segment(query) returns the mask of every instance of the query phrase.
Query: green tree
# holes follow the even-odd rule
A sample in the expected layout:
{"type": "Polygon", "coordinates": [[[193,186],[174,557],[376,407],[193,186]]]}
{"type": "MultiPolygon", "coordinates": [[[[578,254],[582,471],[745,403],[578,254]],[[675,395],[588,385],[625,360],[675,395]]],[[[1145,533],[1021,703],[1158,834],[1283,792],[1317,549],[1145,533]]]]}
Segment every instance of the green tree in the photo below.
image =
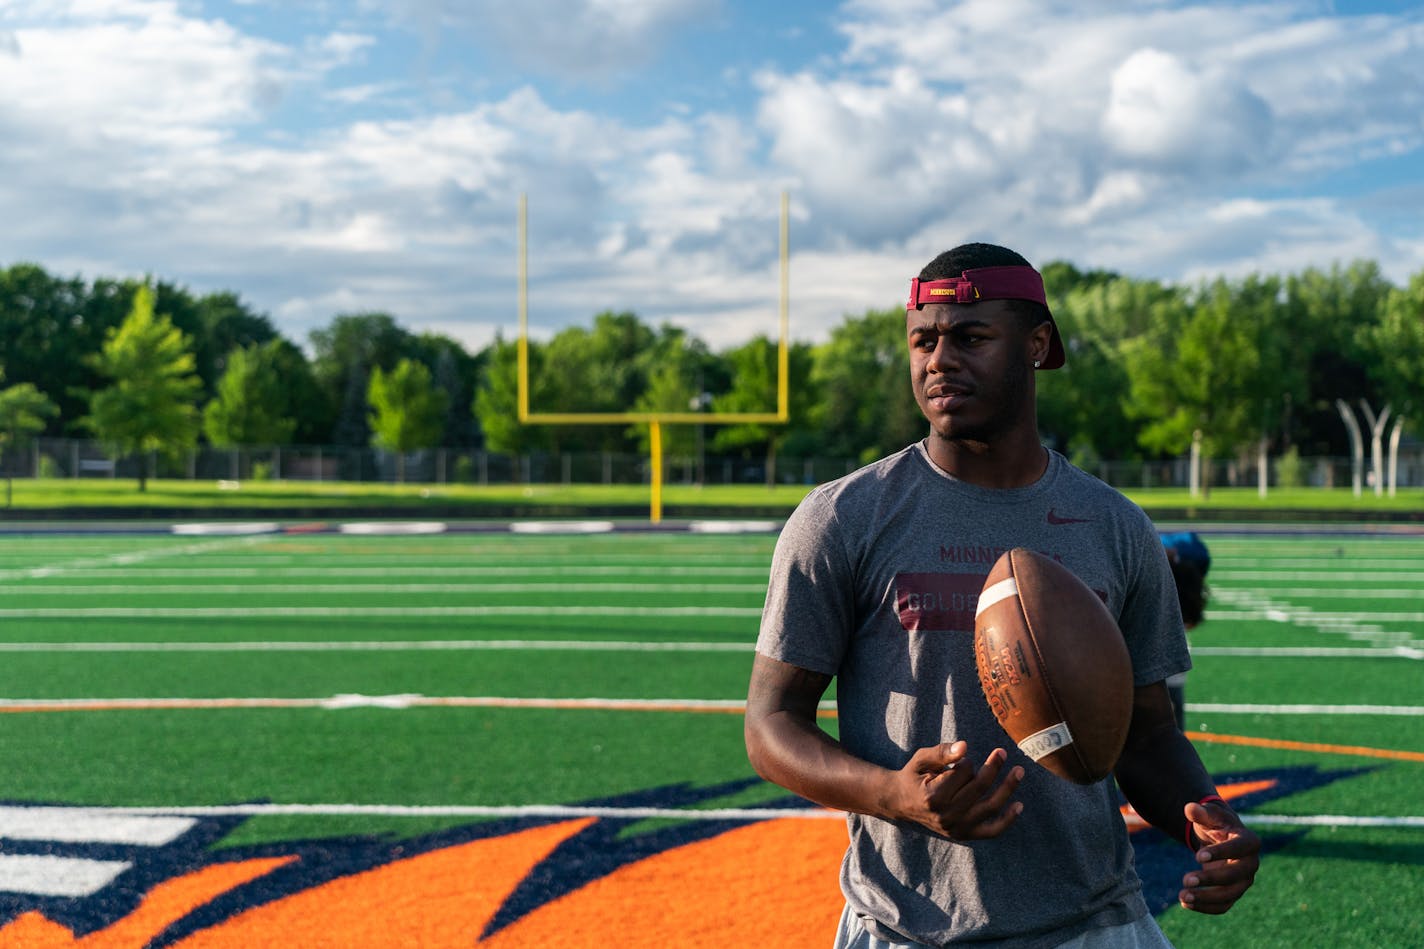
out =
{"type": "Polygon", "coordinates": [[[828,341],[813,348],[810,387],[815,394],[806,416],[796,421],[816,434],[817,451],[866,463],[896,451],[926,435],[927,425],[916,404],[910,382],[905,310],[867,311],[862,317],[848,317],[831,331],[828,341]]]}
{"type": "Polygon", "coordinates": [[[1256,368],[1240,383],[1239,396],[1246,404],[1250,415],[1242,442],[1254,440],[1258,450],[1258,476],[1264,492],[1268,467],[1268,457],[1272,444],[1282,454],[1294,448],[1292,415],[1295,408],[1307,401],[1311,381],[1308,374],[1307,346],[1294,328],[1281,279],[1273,277],[1248,279],[1240,286],[1234,306],[1235,315],[1253,336],[1257,355],[1256,368]]]}
{"type": "Polygon", "coordinates": [[[473,398],[485,365],[483,356],[470,354],[455,340],[439,334],[423,333],[414,339],[414,356],[431,370],[433,386],[446,394],[447,410],[442,421],[441,446],[456,448],[478,447],[482,440],[479,426],[472,409],[473,398]]]}
{"type": "MultiPolygon", "coordinates": [[[[677,326],[663,325],[650,349],[639,355],[640,370],[646,386],[628,410],[642,412],[694,412],[711,408],[711,390],[725,388],[715,360],[704,343],[677,326]]],[[[674,457],[691,457],[698,453],[698,425],[677,424],[663,427],[662,440],[665,454],[674,457]]],[[[639,425],[628,429],[625,435],[636,440],[639,451],[646,453],[650,446],[649,426],[639,425]]]]}
{"type": "Polygon", "coordinates": [[[267,343],[251,345],[233,350],[225,360],[226,369],[218,382],[216,395],[206,406],[203,413],[203,429],[209,441],[217,447],[283,445],[290,441],[297,425],[282,371],[284,341],[272,340],[267,343]]]}
{"type": "MultiPolygon", "coordinates": [[[[573,326],[561,330],[543,348],[543,369],[536,374],[531,360],[531,409],[536,412],[584,413],[632,411],[647,386],[647,353],[655,346],[655,334],[634,313],[605,311],[595,315],[591,329],[573,326]]],[[[627,435],[619,426],[552,425],[550,435],[555,451],[621,451],[629,448],[627,435]]]]}
{"type": "Polygon", "coordinates": [[[1143,446],[1151,450],[1179,455],[1199,438],[1206,459],[1243,454],[1261,443],[1277,424],[1281,409],[1303,385],[1303,368],[1290,366],[1287,348],[1275,344],[1286,335],[1279,280],[1253,276],[1235,285],[1219,279],[1201,289],[1194,300],[1165,298],[1152,307],[1151,325],[1144,334],[1126,342],[1122,348],[1128,379],[1128,413],[1147,422],[1138,436],[1143,446]]]}
{"type": "MultiPolygon", "coordinates": [[[[46,427],[46,418],[58,415],[58,406],[31,383],[26,382],[0,389],[0,458],[4,451],[12,447],[22,447],[46,427]]],[[[7,507],[10,502],[10,478],[7,472],[6,479],[7,507]]],[[[0,369],[0,381],[5,377],[0,369]]]]}
{"type": "Polygon", "coordinates": [[[1381,321],[1365,328],[1363,340],[1369,351],[1367,366],[1385,401],[1392,404],[1399,413],[1415,413],[1424,408],[1424,390],[1420,389],[1424,376],[1424,270],[1411,277],[1407,288],[1392,290],[1384,301],[1381,321]]]}
{"type": "MultiPolygon", "coordinates": [[[[776,411],[778,398],[778,344],[764,336],[760,336],[723,354],[730,371],[733,386],[730,390],[713,398],[712,409],[720,413],[767,413],[776,411]]],[[[714,437],[713,444],[719,451],[762,452],[765,464],[765,479],[768,486],[775,484],[778,452],[791,436],[790,426],[759,423],[739,423],[720,428],[714,437]]],[[[789,415],[793,421],[807,418],[813,397],[809,383],[812,361],[812,347],[803,343],[791,343],[788,352],[789,415]]]]}
{"type": "Polygon", "coordinates": [[[1311,268],[1284,280],[1289,336],[1296,349],[1294,358],[1304,367],[1309,384],[1307,392],[1291,409],[1287,440],[1299,445],[1305,455],[1343,455],[1348,453],[1347,429],[1342,425],[1335,403],[1342,399],[1353,406],[1361,399],[1377,405],[1383,401],[1370,374],[1370,328],[1380,322],[1386,300],[1394,288],[1383,278],[1376,263],[1357,260],[1346,267],[1336,265],[1327,270],[1311,268]]]}
{"type": "Polygon", "coordinates": [[[279,337],[262,345],[268,351],[264,357],[270,363],[282,394],[278,404],[285,405],[287,414],[295,423],[292,438],[296,444],[321,444],[329,441],[332,424],[333,410],[326,393],[317,382],[312,365],[301,350],[289,340],[279,337]]]}
{"type": "Polygon", "coordinates": [[[413,337],[385,312],[337,315],[328,327],[313,331],[310,335],[313,351],[313,372],[336,416],[329,439],[339,445],[365,447],[370,439],[368,394],[370,373],[377,368],[389,371],[403,358],[413,356],[413,337]]]}
{"type": "Polygon", "coordinates": [[[1072,292],[1108,284],[1122,279],[1121,275],[1113,271],[1097,269],[1082,271],[1070,262],[1054,260],[1047,263],[1040,268],[1050,306],[1057,300],[1072,292]]]}
{"type": "Polygon", "coordinates": [[[212,397],[223,374],[229,354],[238,349],[273,340],[279,335],[267,317],[255,313],[232,292],[221,292],[198,297],[186,288],[159,280],[154,287],[156,311],[164,313],[187,338],[195,360],[195,371],[202,382],[203,402],[212,397]]]}
{"type": "Polygon", "coordinates": [[[32,383],[51,398],[60,409],[48,422],[47,432],[60,435],[67,426],[75,425],[87,409],[88,394],[103,382],[85,358],[99,349],[106,331],[120,325],[128,309],[133,291],[113,281],[97,285],[92,292],[80,278],[55,278],[35,264],[18,264],[0,271],[0,364],[6,367],[11,384],[32,383]]]}
{"type": "Polygon", "coordinates": [[[1060,289],[1049,300],[1067,350],[1067,362],[1061,369],[1037,374],[1039,422],[1044,439],[1090,470],[1099,458],[1133,458],[1141,454],[1138,439],[1141,422],[1127,414],[1122,394],[1129,388],[1123,346],[1148,332],[1150,319],[1182,292],[1153,281],[1132,280],[1098,272],[1084,275],[1068,268],[1075,281],[1068,281],[1063,265],[1056,265],[1054,282],[1060,289]]]}
{"type": "MultiPolygon", "coordinates": [[[[1381,402],[1394,410],[1394,420],[1388,434],[1381,430],[1379,449],[1383,455],[1388,437],[1391,455],[1396,451],[1405,426],[1409,423],[1418,432],[1418,413],[1424,409],[1424,397],[1419,381],[1424,378],[1424,270],[1413,276],[1405,289],[1392,290],[1385,300],[1379,323],[1361,329],[1362,347],[1366,350],[1370,377],[1379,391],[1381,402]]],[[[1395,487],[1394,477],[1397,473],[1392,464],[1380,473],[1392,491],[1395,487]]]]}
{"type": "Polygon", "coordinates": [[[370,423],[376,445],[397,454],[397,480],[403,484],[405,478],[405,456],[408,452],[433,447],[439,442],[447,406],[446,393],[433,387],[431,371],[421,363],[411,359],[401,359],[389,373],[377,367],[371,371],[367,401],[371,406],[370,423]]]}
{"type": "Polygon", "coordinates": [[[118,328],[109,332],[100,351],[89,358],[95,370],[111,384],[90,394],[88,415],[83,421],[110,453],[117,457],[136,456],[139,463],[138,488],[146,491],[149,456],[155,452],[174,458],[195,445],[200,419],[195,403],[201,389],[188,339],[165,316],[155,315],[153,289],[145,284],[137,288],[129,315],[118,328]]]}
{"type": "MultiPolygon", "coordinates": [[[[514,455],[547,448],[549,435],[548,426],[523,425],[518,420],[517,341],[507,341],[498,335],[484,354],[485,372],[475,393],[472,408],[483,433],[486,447],[489,451],[514,455]]],[[[529,341],[530,384],[537,389],[534,381],[542,378],[543,347],[529,341]]]]}

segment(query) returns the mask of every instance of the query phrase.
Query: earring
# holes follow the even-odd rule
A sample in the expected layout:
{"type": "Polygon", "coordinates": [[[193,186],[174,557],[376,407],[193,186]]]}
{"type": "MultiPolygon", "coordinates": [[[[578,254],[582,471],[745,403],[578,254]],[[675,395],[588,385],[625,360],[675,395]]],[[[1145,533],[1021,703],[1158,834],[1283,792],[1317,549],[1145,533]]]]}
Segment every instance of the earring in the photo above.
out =
{"type": "Polygon", "coordinates": [[[1035,360],[1033,364],[1034,368],[1036,369],[1041,367],[1041,361],[1039,360],[1035,360]]]}

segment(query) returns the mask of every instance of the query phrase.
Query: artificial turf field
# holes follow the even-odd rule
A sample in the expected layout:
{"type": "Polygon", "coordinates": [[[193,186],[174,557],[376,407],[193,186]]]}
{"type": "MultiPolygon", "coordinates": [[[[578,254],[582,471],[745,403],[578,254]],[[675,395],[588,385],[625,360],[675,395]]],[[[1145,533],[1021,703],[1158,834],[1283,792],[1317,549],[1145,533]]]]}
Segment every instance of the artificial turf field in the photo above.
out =
{"type": "MultiPolygon", "coordinates": [[[[740,711],[774,535],[690,532],[360,534],[301,531],[229,536],[150,534],[7,535],[0,565],[0,946],[828,946],[841,904],[836,879],[843,823],[754,778],[742,752],[740,711]]],[[[1188,682],[1189,727],[1209,768],[1270,849],[1253,892],[1226,918],[1205,918],[1174,906],[1179,879],[1191,864],[1185,849],[1149,831],[1133,832],[1144,889],[1177,946],[1422,946],[1424,935],[1424,536],[1357,531],[1252,533],[1204,530],[1214,558],[1208,621],[1191,635],[1196,666],[1188,682]]]]}

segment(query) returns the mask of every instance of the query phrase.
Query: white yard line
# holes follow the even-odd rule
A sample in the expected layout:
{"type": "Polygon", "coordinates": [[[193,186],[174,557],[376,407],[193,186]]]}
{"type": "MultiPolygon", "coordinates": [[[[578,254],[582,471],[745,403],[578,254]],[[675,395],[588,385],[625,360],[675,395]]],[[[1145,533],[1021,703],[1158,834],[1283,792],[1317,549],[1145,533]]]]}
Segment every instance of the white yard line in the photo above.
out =
{"type": "MultiPolygon", "coordinates": [[[[1333,586],[1322,583],[1313,587],[1272,588],[1269,593],[1271,597],[1290,599],[1357,599],[1370,600],[1393,599],[1418,601],[1424,593],[1424,580],[1419,586],[1409,587],[1376,588],[1356,586],[1333,586]]],[[[1212,590],[1219,593],[1218,588],[1213,585],[1212,590]]]]}
{"type": "MultiPolygon", "coordinates": [[[[168,579],[217,579],[251,577],[267,578],[330,577],[505,577],[528,578],[545,576],[566,577],[570,576],[741,577],[767,577],[767,566],[686,566],[668,565],[600,566],[581,564],[532,564],[516,566],[464,566],[410,565],[330,567],[302,566],[242,566],[170,567],[135,569],[117,568],[66,568],[62,574],[71,577],[130,579],[137,578],[168,579]]],[[[19,574],[15,571],[0,571],[0,580],[13,579],[19,574]]],[[[41,591],[55,588],[47,584],[28,586],[30,590],[41,591]]]]}
{"type": "MultiPolygon", "coordinates": [[[[740,699],[647,699],[472,696],[427,696],[416,694],[369,695],[350,693],[324,697],[221,697],[211,698],[143,697],[32,699],[0,698],[0,712],[152,710],[203,710],[245,708],[316,708],[332,710],[363,708],[402,709],[420,707],[682,712],[718,712],[741,713],[746,704],[740,699]]],[[[834,703],[822,703],[823,707],[834,708],[834,703]]]]}
{"type": "Polygon", "coordinates": [[[1220,551],[1214,543],[1210,545],[1213,556],[1213,567],[1219,564],[1229,568],[1228,572],[1235,574],[1236,570],[1263,567],[1271,569],[1338,570],[1342,568],[1353,570],[1396,570],[1420,572],[1420,557],[1424,555],[1424,543],[1409,544],[1409,551],[1397,551],[1401,556],[1357,556],[1353,554],[1302,556],[1242,556],[1220,551]]]}
{"type": "Polygon", "coordinates": [[[1243,657],[1266,658],[1327,658],[1331,659],[1352,658],[1401,658],[1413,660],[1424,660],[1424,649],[1401,646],[1370,647],[1200,647],[1192,646],[1191,651],[1193,656],[1243,657]]]}
{"type": "Polygon", "coordinates": [[[270,583],[235,584],[130,584],[0,585],[0,596],[48,594],[82,596],[188,596],[281,594],[294,595],[352,594],[507,593],[513,594],[574,593],[648,594],[666,593],[766,595],[766,584],[606,583],[571,583],[551,581],[542,583],[360,583],[300,584],[270,583]]]}
{"type": "MultiPolygon", "coordinates": [[[[413,693],[370,695],[350,693],[324,697],[110,697],[40,699],[0,698],[0,712],[147,710],[195,710],[241,708],[318,708],[334,710],[357,708],[405,709],[419,707],[694,712],[743,712],[746,705],[741,699],[557,697],[459,696],[429,696],[413,693]]],[[[1407,716],[1424,716],[1424,706],[1374,705],[1187,703],[1187,711],[1200,714],[1407,716]]],[[[822,701],[819,707],[827,712],[836,709],[834,701],[822,701]]]]}
{"type": "Polygon", "coordinates": [[[551,616],[735,617],[740,618],[761,617],[762,607],[653,607],[563,606],[532,603],[520,605],[415,606],[397,607],[388,606],[270,607],[164,607],[22,608],[0,609],[0,619],[84,619],[107,618],[228,619],[284,617],[289,618],[378,617],[382,618],[516,616],[536,619],[551,616]]]}
{"type": "Polygon", "coordinates": [[[1424,716],[1424,706],[1404,706],[1361,704],[1333,705],[1319,704],[1259,704],[1237,703],[1197,703],[1187,702],[1186,709],[1194,713],[1250,714],[1269,715],[1341,715],[1364,716],[1424,716]]]}
{"type": "Polygon", "coordinates": [[[126,551],[97,557],[90,557],[34,567],[0,570],[0,580],[33,579],[68,574],[75,571],[121,567],[171,557],[192,556],[246,546],[266,541],[266,536],[250,536],[226,537],[207,541],[126,551]]]}
{"type": "Polygon", "coordinates": [[[505,640],[434,640],[288,641],[246,641],[224,642],[205,641],[147,642],[0,642],[0,653],[65,652],[87,653],[98,652],[325,652],[358,651],[396,652],[403,651],[537,651],[650,652],[752,652],[753,643],[713,642],[650,642],[595,640],[505,640]]]}
{"type": "Polygon", "coordinates": [[[1424,573],[1417,565],[1407,569],[1365,571],[1363,567],[1352,562],[1350,570],[1285,570],[1278,567],[1265,570],[1213,570],[1211,575],[1214,579],[1219,573],[1222,578],[1219,583],[1226,586],[1243,583],[1315,582],[1338,584],[1348,583],[1355,584],[1397,583],[1407,581],[1424,583],[1424,573]]]}
{"type": "MultiPolygon", "coordinates": [[[[45,808],[41,810],[72,812],[75,818],[106,819],[170,817],[187,818],[287,816],[454,818],[502,818],[565,819],[600,818],[620,820],[760,821],[781,819],[844,820],[846,813],[832,809],[809,807],[765,808],[678,808],[558,805],[550,804],[506,805],[290,804],[261,804],[84,808],[45,808]]],[[[1247,823],[1274,826],[1424,827],[1424,816],[1277,815],[1246,813],[1241,815],[1247,823]]],[[[20,813],[27,809],[18,807],[9,809],[20,813]]]]}
{"type": "MultiPolygon", "coordinates": [[[[428,640],[343,640],[321,641],[300,640],[234,641],[124,641],[0,642],[0,653],[206,652],[483,651],[699,652],[750,652],[755,648],[752,642],[585,640],[462,639],[428,640]]],[[[1424,659],[1424,650],[1398,647],[1192,647],[1192,655],[1207,657],[1284,658],[1383,658],[1424,659]]]]}
{"type": "Polygon", "coordinates": [[[1381,648],[1394,647],[1409,649],[1424,648],[1424,640],[1417,640],[1412,630],[1387,630],[1383,624],[1399,624],[1415,628],[1424,623],[1424,612],[1398,611],[1328,612],[1276,600],[1265,591],[1224,588],[1213,590],[1213,600],[1218,606],[1207,611],[1208,618],[1259,620],[1287,623],[1331,635],[1340,635],[1381,648]],[[1221,603],[1236,609],[1223,611],[1221,603]]]}

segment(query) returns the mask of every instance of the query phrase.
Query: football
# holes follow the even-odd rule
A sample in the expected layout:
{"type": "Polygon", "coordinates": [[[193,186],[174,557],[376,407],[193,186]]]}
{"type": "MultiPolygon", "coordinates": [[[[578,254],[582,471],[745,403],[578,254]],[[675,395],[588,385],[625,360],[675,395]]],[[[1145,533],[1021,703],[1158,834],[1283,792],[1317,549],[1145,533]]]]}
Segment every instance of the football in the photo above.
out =
{"type": "Polygon", "coordinates": [[[1121,753],[1131,716],[1133,693],[1131,662],[1121,632],[1100,597],[1062,564],[1027,549],[1017,548],[1002,554],[989,573],[978,600],[973,647],[981,688],[996,719],[1021,750],[1052,773],[1080,784],[1093,784],[1110,774],[1121,753]]]}

